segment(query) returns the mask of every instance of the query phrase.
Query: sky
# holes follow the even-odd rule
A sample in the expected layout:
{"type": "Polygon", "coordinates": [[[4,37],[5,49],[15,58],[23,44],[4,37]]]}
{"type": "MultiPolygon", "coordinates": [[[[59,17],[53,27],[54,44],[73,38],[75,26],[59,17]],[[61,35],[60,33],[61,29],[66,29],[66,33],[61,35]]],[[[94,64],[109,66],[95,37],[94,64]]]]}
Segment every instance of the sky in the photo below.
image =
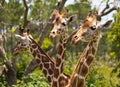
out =
{"type": "MultiPolygon", "coordinates": [[[[92,10],[94,7],[98,7],[100,5],[101,1],[106,1],[104,0],[90,0],[88,1],[92,2],[91,7],[92,10]]],[[[112,19],[113,21],[113,14],[117,12],[115,11],[114,11],[112,12],[106,16],[102,17],[102,21],[109,20],[111,20],[112,19]]],[[[74,4],[75,2],[74,1],[76,0],[67,0],[66,4],[64,5],[74,4]]],[[[102,3],[99,10],[101,11],[105,6],[107,4],[103,3],[102,3]]],[[[110,5],[111,7],[114,0],[110,0],[110,4],[109,2],[110,5]]],[[[119,6],[120,8],[120,4],[119,2],[119,6]]],[[[120,3],[120,0],[116,0],[119,1],[120,3]]]]}

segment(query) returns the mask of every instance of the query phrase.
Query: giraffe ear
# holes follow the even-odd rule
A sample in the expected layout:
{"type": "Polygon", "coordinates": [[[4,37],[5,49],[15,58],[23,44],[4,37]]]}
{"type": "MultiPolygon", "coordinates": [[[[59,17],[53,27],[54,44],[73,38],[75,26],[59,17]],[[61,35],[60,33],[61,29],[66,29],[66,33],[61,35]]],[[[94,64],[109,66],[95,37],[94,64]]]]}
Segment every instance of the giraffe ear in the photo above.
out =
{"type": "Polygon", "coordinates": [[[76,20],[77,19],[77,15],[73,15],[69,17],[67,22],[69,23],[76,20]]]}
{"type": "Polygon", "coordinates": [[[111,25],[112,21],[113,20],[108,20],[108,21],[104,23],[101,23],[97,26],[102,29],[103,28],[107,28],[111,25]]]}
{"type": "Polygon", "coordinates": [[[21,41],[25,40],[25,37],[20,36],[22,35],[15,34],[16,39],[21,41]]]}
{"type": "Polygon", "coordinates": [[[111,25],[112,21],[113,20],[109,20],[103,24],[102,23],[102,27],[109,27],[111,25]]]}

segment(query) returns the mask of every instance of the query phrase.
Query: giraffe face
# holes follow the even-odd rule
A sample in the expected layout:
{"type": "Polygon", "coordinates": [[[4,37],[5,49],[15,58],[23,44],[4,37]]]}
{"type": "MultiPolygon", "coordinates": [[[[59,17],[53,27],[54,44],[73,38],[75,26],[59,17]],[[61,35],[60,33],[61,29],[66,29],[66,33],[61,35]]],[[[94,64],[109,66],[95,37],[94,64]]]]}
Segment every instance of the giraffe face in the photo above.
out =
{"type": "Polygon", "coordinates": [[[72,16],[68,18],[65,17],[65,16],[67,12],[66,9],[61,15],[58,10],[55,10],[55,14],[54,12],[55,18],[53,22],[54,26],[51,32],[50,33],[50,37],[53,38],[57,35],[65,34],[64,33],[65,29],[69,22],[74,21],[72,20],[76,17],[72,16]]]}
{"type": "Polygon", "coordinates": [[[28,46],[22,42],[19,41],[19,43],[18,41],[13,51],[13,55],[17,55],[21,52],[29,49],[29,46],[28,46]]]}
{"type": "Polygon", "coordinates": [[[96,15],[92,15],[92,14],[93,13],[89,12],[87,17],[84,21],[80,28],[72,38],[72,43],[75,44],[76,44],[81,41],[86,42],[88,42],[92,40],[92,38],[93,40],[96,35],[97,37],[96,33],[101,29],[99,28],[104,27],[105,24],[105,27],[107,22],[103,24],[99,21],[97,21],[97,16],[96,15]]]}
{"type": "Polygon", "coordinates": [[[15,36],[18,41],[13,51],[13,55],[17,55],[18,54],[22,51],[28,50],[29,49],[30,39],[31,36],[26,33],[22,33],[24,34],[18,35],[16,34],[15,36]]]}

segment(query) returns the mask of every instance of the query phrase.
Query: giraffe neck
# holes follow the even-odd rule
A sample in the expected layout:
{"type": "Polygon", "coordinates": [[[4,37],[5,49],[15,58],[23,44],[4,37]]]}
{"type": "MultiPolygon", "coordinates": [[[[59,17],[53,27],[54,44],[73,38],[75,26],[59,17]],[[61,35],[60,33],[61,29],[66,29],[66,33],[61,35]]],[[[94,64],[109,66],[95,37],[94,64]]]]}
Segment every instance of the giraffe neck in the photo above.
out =
{"type": "Polygon", "coordinates": [[[51,84],[53,76],[54,64],[54,63],[49,57],[39,46],[32,38],[31,41],[29,45],[30,45],[30,49],[31,53],[34,57],[35,58],[37,63],[38,63],[38,65],[46,77],[49,83],[51,84]]]}
{"type": "Polygon", "coordinates": [[[65,75],[63,74],[63,70],[64,58],[64,54],[66,49],[67,37],[64,33],[63,35],[61,35],[57,49],[56,63],[55,65],[54,74],[53,80],[52,87],[64,87],[68,84],[70,77],[71,76],[65,75]]]}
{"type": "Polygon", "coordinates": [[[89,42],[87,46],[84,50],[79,59],[77,65],[73,74],[70,80],[70,82],[67,87],[84,87],[85,83],[85,80],[87,75],[89,71],[89,67],[93,60],[96,54],[96,53],[98,46],[100,34],[100,31],[97,36],[98,37],[96,37],[90,42],[89,42]]]}

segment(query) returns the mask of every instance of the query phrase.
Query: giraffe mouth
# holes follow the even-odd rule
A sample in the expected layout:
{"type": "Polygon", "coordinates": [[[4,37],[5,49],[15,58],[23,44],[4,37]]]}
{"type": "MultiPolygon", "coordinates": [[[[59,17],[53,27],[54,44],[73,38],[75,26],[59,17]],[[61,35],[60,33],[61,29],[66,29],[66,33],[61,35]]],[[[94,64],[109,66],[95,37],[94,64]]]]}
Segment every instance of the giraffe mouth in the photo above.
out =
{"type": "Polygon", "coordinates": [[[73,36],[72,40],[72,44],[77,45],[80,41],[81,40],[78,36],[74,35],[76,36],[73,36]]]}
{"type": "Polygon", "coordinates": [[[55,31],[52,31],[49,36],[51,38],[55,38],[56,34],[57,35],[55,31]]]}
{"type": "Polygon", "coordinates": [[[51,38],[55,38],[56,35],[54,34],[50,34],[49,37],[51,38]]]}
{"type": "Polygon", "coordinates": [[[81,40],[73,39],[72,38],[72,43],[73,45],[77,45],[80,41],[81,40]]]}

